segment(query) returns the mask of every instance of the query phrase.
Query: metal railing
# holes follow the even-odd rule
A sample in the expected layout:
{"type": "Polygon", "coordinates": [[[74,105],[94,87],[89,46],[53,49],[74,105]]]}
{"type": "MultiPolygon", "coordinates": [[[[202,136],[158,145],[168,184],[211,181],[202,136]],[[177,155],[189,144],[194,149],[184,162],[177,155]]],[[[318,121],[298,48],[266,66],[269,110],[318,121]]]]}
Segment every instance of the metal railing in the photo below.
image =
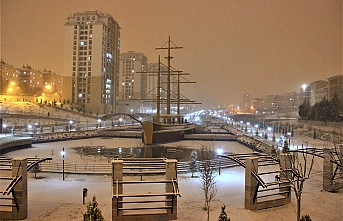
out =
{"type": "MultiPolygon", "coordinates": [[[[64,166],[64,173],[85,174],[112,174],[112,163],[99,163],[95,164],[87,163],[66,163],[65,161],[64,166]]],[[[46,172],[59,173],[63,172],[63,162],[42,162],[41,165],[42,172],[46,172]]],[[[238,166],[238,163],[226,158],[220,159],[213,159],[211,165],[216,168],[221,169],[238,166]]],[[[127,171],[127,173],[140,175],[139,170],[149,169],[149,166],[146,164],[140,166],[134,165],[136,166],[129,166],[125,169],[132,172],[127,171]]],[[[177,169],[178,173],[183,173],[190,172],[188,162],[178,162],[177,169]]],[[[159,169],[163,169],[160,166],[159,169]]],[[[201,164],[198,165],[201,167],[201,164]]],[[[156,169],[156,164],[155,167],[156,169]]]]}

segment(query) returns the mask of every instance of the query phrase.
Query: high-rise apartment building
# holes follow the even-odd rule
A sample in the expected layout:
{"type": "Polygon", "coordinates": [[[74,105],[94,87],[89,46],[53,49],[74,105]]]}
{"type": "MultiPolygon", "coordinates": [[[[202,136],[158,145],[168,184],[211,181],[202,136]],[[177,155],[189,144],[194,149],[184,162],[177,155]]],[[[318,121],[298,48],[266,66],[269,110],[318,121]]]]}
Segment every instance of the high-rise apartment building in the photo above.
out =
{"type": "Polygon", "coordinates": [[[148,60],[146,56],[142,53],[137,53],[133,51],[128,51],[130,52],[120,54],[120,58],[119,85],[120,83],[119,90],[119,100],[140,99],[145,99],[147,94],[147,85],[148,73],[139,73],[146,71],[148,66],[148,60]]]}
{"type": "Polygon", "coordinates": [[[77,107],[92,111],[94,113],[109,113],[116,112],[117,108],[118,96],[120,40],[120,27],[110,14],[104,13],[97,11],[85,11],[87,12],[75,13],[68,17],[65,26],[64,61],[62,84],[62,95],[64,100],[69,100],[77,107]]]}
{"type": "MultiPolygon", "coordinates": [[[[167,79],[168,67],[162,63],[161,62],[159,67],[158,63],[157,63],[149,63],[148,68],[149,72],[155,74],[150,74],[147,80],[148,96],[148,98],[156,101],[157,99],[158,78],[157,73],[158,75],[158,71],[160,71],[160,104],[161,114],[165,114],[166,108],[167,97],[168,81],[167,79]]],[[[171,70],[170,84],[171,104],[171,109],[176,109],[176,103],[178,92],[178,78],[176,72],[176,71],[171,70]]]]}

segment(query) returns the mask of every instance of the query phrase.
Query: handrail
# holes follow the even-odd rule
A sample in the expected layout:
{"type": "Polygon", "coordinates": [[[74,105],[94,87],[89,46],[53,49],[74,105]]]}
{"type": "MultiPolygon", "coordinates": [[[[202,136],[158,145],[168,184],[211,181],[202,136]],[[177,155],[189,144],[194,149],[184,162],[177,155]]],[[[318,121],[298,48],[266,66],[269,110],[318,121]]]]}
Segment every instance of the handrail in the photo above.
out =
{"type": "Polygon", "coordinates": [[[14,177],[12,181],[10,183],[6,189],[3,193],[3,195],[9,195],[9,193],[13,191],[13,189],[20,180],[21,180],[22,176],[21,175],[19,176],[14,177]]]}

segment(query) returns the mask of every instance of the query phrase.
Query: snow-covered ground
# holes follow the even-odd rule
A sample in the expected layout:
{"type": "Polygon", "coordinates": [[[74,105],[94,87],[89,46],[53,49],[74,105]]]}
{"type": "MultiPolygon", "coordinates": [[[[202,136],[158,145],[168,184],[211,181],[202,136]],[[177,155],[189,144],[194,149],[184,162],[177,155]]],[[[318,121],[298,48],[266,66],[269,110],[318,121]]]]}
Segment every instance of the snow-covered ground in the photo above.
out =
{"type": "MultiPolygon", "coordinates": [[[[33,174],[29,174],[28,187],[28,220],[82,220],[82,214],[86,212],[86,205],[82,205],[82,188],[88,188],[87,202],[92,200],[92,196],[96,195],[99,206],[106,220],[111,220],[111,176],[101,175],[75,175],[67,174],[63,183],[61,174],[42,173],[38,175],[39,179],[35,179],[33,174]]],[[[283,221],[296,220],[296,203],[294,194],[292,194],[292,203],[287,205],[254,212],[244,209],[244,168],[240,167],[226,169],[221,171],[221,175],[217,176],[218,192],[212,203],[211,220],[217,220],[220,213],[222,204],[226,204],[226,211],[231,220],[257,221],[264,220],[279,220],[283,221]]],[[[79,146],[104,146],[113,148],[138,146],[142,145],[140,139],[131,139],[115,138],[111,139],[91,138],[92,139],[76,140],[50,143],[34,144],[32,148],[20,150],[6,154],[10,157],[22,156],[27,157],[53,157],[53,162],[61,162],[62,159],[60,153],[64,146],[66,153],[65,162],[101,161],[101,158],[82,158],[71,148],[79,146]]],[[[313,220],[342,220],[342,190],[336,193],[330,193],[322,191],[321,160],[317,160],[314,168],[316,172],[305,183],[302,201],[302,214],[309,214],[313,220]]],[[[199,179],[191,178],[191,174],[180,174],[178,177],[181,196],[178,200],[178,220],[206,220],[206,212],[203,208],[204,204],[203,195],[200,189],[199,179]]],[[[246,147],[235,142],[222,142],[182,141],[169,144],[167,146],[187,146],[200,149],[202,145],[221,147],[227,152],[246,153],[252,151],[246,147]]],[[[321,143],[309,139],[309,146],[316,146],[321,143]]],[[[304,138],[295,136],[294,143],[301,143],[304,138]]]]}

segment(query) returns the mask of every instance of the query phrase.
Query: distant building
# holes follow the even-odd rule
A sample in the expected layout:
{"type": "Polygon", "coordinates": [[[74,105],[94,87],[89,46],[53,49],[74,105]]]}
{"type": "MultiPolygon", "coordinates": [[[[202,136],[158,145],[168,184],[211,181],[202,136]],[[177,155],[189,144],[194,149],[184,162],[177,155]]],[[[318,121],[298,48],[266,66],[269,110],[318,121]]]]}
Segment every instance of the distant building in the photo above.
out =
{"type": "Polygon", "coordinates": [[[19,69],[18,78],[17,83],[18,81],[18,87],[21,89],[22,93],[21,91],[22,94],[31,95],[37,95],[41,94],[43,86],[42,83],[42,79],[41,72],[32,68],[28,65],[24,65],[20,68],[19,69]]]}
{"type": "MultiPolygon", "coordinates": [[[[148,98],[156,102],[153,105],[154,109],[156,109],[157,92],[158,86],[158,69],[160,68],[160,92],[161,106],[160,104],[161,110],[161,114],[165,114],[166,112],[166,102],[162,102],[162,100],[166,101],[167,97],[167,74],[168,70],[167,66],[166,66],[161,63],[160,67],[159,67],[158,63],[151,63],[148,65],[148,69],[150,73],[147,82],[148,94],[148,98]]],[[[175,99],[175,95],[177,94],[177,77],[175,76],[176,77],[171,77],[171,95],[172,93],[171,99],[175,99]]],[[[171,104],[171,107],[173,107],[173,104],[171,104]]]]}
{"type": "Polygon", "coordinates": [[[342,103],[343,106],[343,75],[337,75],[328,78],[328,97],[330,101],[334,96],[335,94],[335,92],[342,103]]]}
{"type": "Polygon", "coordinates": [[[253,104],[254,114],[280,114],[293,113],[298,111],[298,97],[297,93],[293,92],[289,93],[287,93],[283,95],[268,95],[261,98],[256,98],[253,100],[253,104]]]}
{"type": "Polygon", "coordinates": [[[11,65],[1,60],[0,63],[0,93],[3,94],[10,95],[14,95],[15,93],[15,87],[19,86],[18,85],[18,76],[19,72],[18,68],[14,67],[11,65]]]}
{"type": "Polygon", "coordinates": [[[327,89],[328,81],[320,80],[312,82],[311,82],[309,86],[310,96],[310,105],[312,106],[322,101],[324,97],[325,98],[328,99],[328,91],[327,89]]]}
{"type": "Polygon", "coordinates": [[[240,111],[244,113],[253,113],[252,102],[252,100],[249,94],[244,94],[243,97],[243,99],[239,106],[240,107],[240,111]]]}
{"type": "Polygon", "coordinates": [[[130,113],[134,112],[136,113],[142,111],[140,110],[144,105],[142,99],[146,98],[147,94],[147,85],[148,73],[141,73],[146,71],[148,67],[148,60],[146,56],[142,53],[138,53],[134,51],[128,51],[130,52],[120,54],[119,84],[119,112],[130,113]]]}
{"type": "Polygon", "coordinates": [[[260,98],[254,98],[253,100],[253,104],[254,114],[262,114],[263,110],[263,108],[262,99],[260,98]]]}
{"type": "Polygon", "coordinates": [[[62,95],[64,100],[68,100],[77,107],[92,111],[94,113],[107,113],[116,112],[118,103],[119,81],[119,64],[120,42],[120,27],[110,14],[104,13],[97,11],[88,11],[80,13],[75,13],[68,17],[65,25],[64,61],[62,83],[62,95]]]}
{"type": "Polygon", "coordinates": [[[120,84],[119,89],[119,100],[136,99],[142,99],[147,93],[147,84],[148,74],[144,73],[139,73],[147,70],[148,64],[148,60],[146,56],[142,53],[137,53],[133,51],[128,51],[130,52],[120,54],[120,58],[119,83],[120,84]]]}
{"type": "Polygon", "coordinates": [[[279,113],[285,113],[298,112],[298,107],[299,109],[298,102],[298,94],[295,92],[289,92],[291,93],[287,93],[281,96],[281,104],[279,109],[279,113]]]}
{"type": "Polygon", "coordinates": [[[60,96],[62,91],[61,76],[51,71],[45,70],[41,72],[42,80],[43,92],[47,94],[56,93],[60,96]]]}
{"type": "Polygon", "coordinates": [[[298,102],[299,106],[304,103],[305,99],[306,100],[310,101],[310,89],[308,85],[304,84],[300,87],[300,92],[298,98],[298,102]]]}

